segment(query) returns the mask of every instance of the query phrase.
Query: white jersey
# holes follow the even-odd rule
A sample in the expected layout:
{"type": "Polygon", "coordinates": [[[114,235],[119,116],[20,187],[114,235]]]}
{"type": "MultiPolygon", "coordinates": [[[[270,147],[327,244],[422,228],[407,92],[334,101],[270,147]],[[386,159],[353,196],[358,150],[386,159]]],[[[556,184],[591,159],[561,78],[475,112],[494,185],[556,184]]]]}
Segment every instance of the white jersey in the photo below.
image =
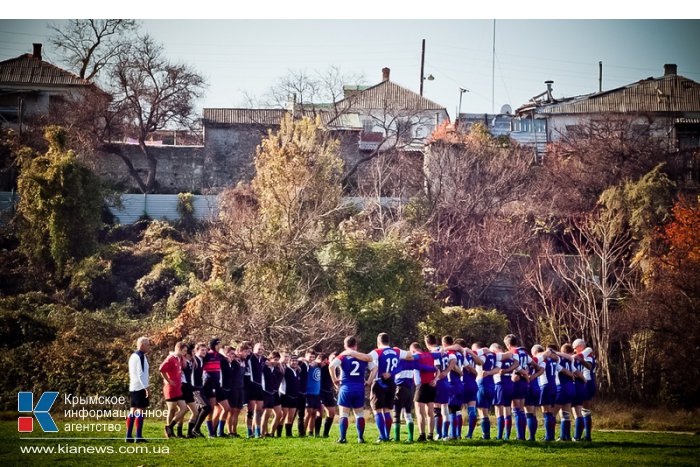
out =
{"type": "Polygon", "coordinates": [[[144,353],[135,352],[131,354],[128,365],[129,367],[129,391],[133,392],[148,388],[149,384],[149,363],[144,353]]]}

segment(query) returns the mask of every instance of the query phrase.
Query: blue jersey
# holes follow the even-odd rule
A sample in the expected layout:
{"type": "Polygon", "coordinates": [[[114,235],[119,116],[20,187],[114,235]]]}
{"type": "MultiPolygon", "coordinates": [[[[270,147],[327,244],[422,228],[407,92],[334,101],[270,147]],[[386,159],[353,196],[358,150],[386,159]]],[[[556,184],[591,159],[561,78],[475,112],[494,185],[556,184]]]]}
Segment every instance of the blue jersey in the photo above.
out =
{"type": "Polygon", "coordinates": [[[350,356],[342,355],[332,362],[330,368],[333,372],[335,367],[340,367],[341,371],[340,380],[340,386],[351,391],[363,392],[365,384],[365,374],[368,364],[367,362],[358,360],[350,356]],[[340,363],[334,363],[337,359],[340,363]]]}
{"type": "Polygon", "coordinates": [[[540,387],[547,385],[556,387],[558,382],[558,374],[560,369],[562,368],[557,361],[547,358],[542,362],[540,362],[540,366],[544,368],[544,372],[539,378],[539,383],[540,387]]]}
{"type": "Polygon", "coordinates": [[[527,371],[529,366],[532,361],[532,359],[529,354],[525,348],[520,347],[515,351],[514,355],[517,359],[520,364],[520,369],[527,371]]]}
{"type": "MultiPolygon", "coordinates": [[[[512,358],[508,358],[510,359],[505,359],[500,362],[501,366],[501,369],[506,370],[514,366],[515,362],[512,358]]],[[[500,380],[501,384],[507,385],[512,384],[511,373],[507,373],[500,376],[500,380]]]]}
{"type": "MultiPolygon", "coordinates": [[[[451,385],[461,384],[461,377],[457,372],[453,370],[448,375],[448,380],[451,385]]],[[[456,360],[455,368],[461,368],[464,363],[464,356],[460,352],[456,352],[450,351],[449,354],[454,356],[456,360]]]]}
{"type": "Polygon", "coordinates": [[[321,369],[318,365],[313,367],[309,367],[307,376],[306,395],[319,395],[321,386],[321,369]]]}
{"type": "MultiPolygon", "coordinates": [[[[493,353],[489,353],[481,357],[483,360],[482,371],[489,371],[493,370],[496,365],[497,361],[497,356],[493,353]]],[[[492,375],[481,378],[477,378],[477,383],[481,386],[494,386],[494,382],[493,375],[492,375]]]]}
{"type": "MultiPolygon", "coordinates": [[[[573,373],[573,363],[566,358],[562,357],[560,360],[562,368],[567,370],[573,373]]],[[[573,383],[573,378],[562,373],[559,376],[559,381],[561,385],[568,383],[573,383]]]]}
{"type": "MultiPolygon", "coordinates": [[[[463,370],[462,381],[465,383],[470,383],[475,382],[477,376],[467,370],[463,370]]],[[[469,366],[475,369],[475,362],[471,354],[467,353],[464,357],[463,366],[469,366]]]]}
{"type": "MultiPolygon", "coordinates": [[[[441,372],[448,368],[451,357],[449,354],[443,354],[440,352],[432,352],[435,367],[441,372]]],[[[441,378],[437,383],[437,387],[442,387],[444,388],[449,386],[448,378],[441,378]]]]}
{"type": "Polygon", "coordinates": [[[404,386],[413,387],[415,383],[414,380],[414,370],[418,369],[418,363],[416,360],[410,361],[404,360],[400,360],[394,380],[397,386],[404,386]]]}
{"type": "Polygon", "coordinates": [[[381,375],[384,373],[390,373],[392,378],[393,378],[399,370],[399,363],[401,359],[401,350],[397,348],[388,347],[384,347],[373,350],[370,354],[378,368],[376,379],[381,380],[382,379],[381,375]]]}

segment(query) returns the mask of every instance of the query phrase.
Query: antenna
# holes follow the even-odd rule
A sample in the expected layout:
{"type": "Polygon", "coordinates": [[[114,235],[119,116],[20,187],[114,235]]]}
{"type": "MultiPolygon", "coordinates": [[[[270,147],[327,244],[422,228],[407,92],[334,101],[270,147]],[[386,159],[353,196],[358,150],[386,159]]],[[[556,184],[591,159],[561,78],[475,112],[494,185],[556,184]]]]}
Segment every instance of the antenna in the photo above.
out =
{"type": "Polygon", "coordinates": [[[496,27],[496,21],[494,18],[493,23],[493,41],[492,46],[493,44],[492,51],[492,113],[494,113],[495,107],[494,108],[495,96],[495,59],[496,27]]]}

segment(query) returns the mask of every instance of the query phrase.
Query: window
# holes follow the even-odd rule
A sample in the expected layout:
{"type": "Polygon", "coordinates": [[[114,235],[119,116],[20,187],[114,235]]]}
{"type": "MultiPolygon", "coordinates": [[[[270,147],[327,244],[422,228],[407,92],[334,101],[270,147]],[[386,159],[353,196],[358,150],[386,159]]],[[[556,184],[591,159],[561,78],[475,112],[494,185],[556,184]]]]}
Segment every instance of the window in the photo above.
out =
{"type": "Polygon", "coordinates": [[[373,121],[370,119],[368,120],[363,121],[363,132],[366,133],[371,133],[373,129],[373,121]]]}
{"type": "Polygon", "coordinates": [[[544,133],[546,130],[546,119],[513,119],[511,122],[511,131],[516,132],[533,132],[533,121],[534,123],[534,132],[539,133],[544,133]]]}

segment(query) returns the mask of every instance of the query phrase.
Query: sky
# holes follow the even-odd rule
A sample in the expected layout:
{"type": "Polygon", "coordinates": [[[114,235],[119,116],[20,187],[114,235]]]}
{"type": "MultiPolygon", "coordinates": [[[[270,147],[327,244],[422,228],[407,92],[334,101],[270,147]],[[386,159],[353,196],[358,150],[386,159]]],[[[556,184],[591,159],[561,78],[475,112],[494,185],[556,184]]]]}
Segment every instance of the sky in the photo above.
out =
{"type": "MultiPolygon", "coordinates": [[[[490,19],[479,20],[391,19],[231,20],[142,20],[142,28],[164,44],[167,57],[188,63],[206,77],[208,85],[201,107],[243,107],[247,105],[246,95],[261,96],[281,77],[293,70],[319,73],[335,65],[348,74],[363,75],[363,84],[372,85],[381,81],[381,68],[391,68],[391,80],[418,93],[420,84],[421,40],[426,40],[425,76],[432,75],[435,80],[424,82],[424,96],[446,107],[451,117],[455,116],[461,88],[470,90],[463,95],[461,111],[473,113],[498,112],[505,103],[515,109],[546,89],[544,80],[554,80],[554,97],[566,97],[594,92],[598,89],[599,61],[603,61],[603,91],[651,77],[662,76],[664,63],[678,64],[678,74],[700,82],[700,20],[614,20],[588,19],[570,20],[490,19]]],[[[48,46],[48,20],[1,19],[0,24],[0,61],[31,51],[33,41],[44,43],[44,57],[59,65],[58,55],[48,46]]]]}

